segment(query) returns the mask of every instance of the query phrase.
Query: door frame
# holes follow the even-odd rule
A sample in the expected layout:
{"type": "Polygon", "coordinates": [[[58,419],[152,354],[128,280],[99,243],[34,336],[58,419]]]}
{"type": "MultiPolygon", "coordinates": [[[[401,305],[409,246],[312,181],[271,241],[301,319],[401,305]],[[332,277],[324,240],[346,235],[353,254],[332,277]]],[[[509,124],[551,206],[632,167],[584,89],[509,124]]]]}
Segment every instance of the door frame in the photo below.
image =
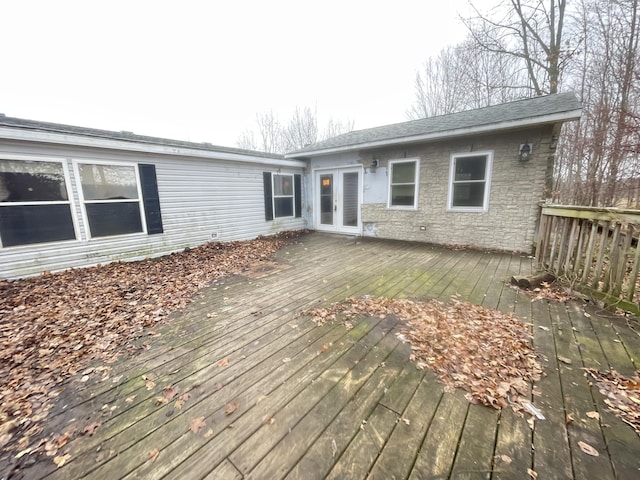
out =
{"type": "Polygon", "coordinates": [[[354,235],[362,235],[361,205],[362,206],[364,183],[364,170],[362,164],[353,164],[347,165],[315,168],[312,170],[313,200],[313,225],[315,230],[354,235]],[[357,209],[358,219],[356,227],[346,227],[341,225],[343,210],[342,199],[343,173],[352,173],[354,172],[358,173],[358,190],[357,209]],[[334,177],[333,202],[337,209],[333,225],[322,225],[320,222],[320,190],[319,186],[320,176],[328,173],[332,173],[334,177]]]}

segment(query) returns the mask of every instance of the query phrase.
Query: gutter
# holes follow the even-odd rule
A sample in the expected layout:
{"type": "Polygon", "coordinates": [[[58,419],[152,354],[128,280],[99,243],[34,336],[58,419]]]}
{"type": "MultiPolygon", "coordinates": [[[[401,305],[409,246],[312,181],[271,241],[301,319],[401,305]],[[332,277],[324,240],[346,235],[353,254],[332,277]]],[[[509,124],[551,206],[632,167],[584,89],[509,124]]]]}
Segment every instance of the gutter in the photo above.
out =
{"type": "Polygon", "coordinates": [[[336,147],[332,147],[316,150],[302,151],[289,153],[284,155],[285,158],[303,158],[350,151],[368,149],[380,147],[404,144],[447,139],[463,136],[491,132],[497,132],[499,131],[566,121],[579,120],[581,116],[582,109],[571,110],[571,111],[512,121],[508,121],[486,125],[478,126],[410,136],[377,140],[355,144],[336,147]]]}

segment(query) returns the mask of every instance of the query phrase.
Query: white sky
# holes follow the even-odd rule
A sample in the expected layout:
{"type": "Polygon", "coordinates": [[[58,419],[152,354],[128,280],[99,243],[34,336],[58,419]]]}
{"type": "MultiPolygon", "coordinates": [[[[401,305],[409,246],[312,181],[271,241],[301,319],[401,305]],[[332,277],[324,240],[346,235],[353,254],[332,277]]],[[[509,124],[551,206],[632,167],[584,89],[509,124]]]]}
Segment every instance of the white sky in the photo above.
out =
{"type": "MultiPolygon", "coordinates": [[[[354,120],[357,129],[404,121],[406,112],[413,100],[415,74],[422,62],[445,46],[462,40],[466,33],[456,14],[468,12],[467,0],[312,0],[172,0],[0,0],[1,61],[0,90],[0,112],[9,116],[189,140],[233,147],[241,131],[255,127],[255,113],[271,110],[285,121],[296,105],[316,107],[321,127],[329,117],[354,120]]],[[[493,4],[491,0],[474,1],[476,4],[493,4]]]]}

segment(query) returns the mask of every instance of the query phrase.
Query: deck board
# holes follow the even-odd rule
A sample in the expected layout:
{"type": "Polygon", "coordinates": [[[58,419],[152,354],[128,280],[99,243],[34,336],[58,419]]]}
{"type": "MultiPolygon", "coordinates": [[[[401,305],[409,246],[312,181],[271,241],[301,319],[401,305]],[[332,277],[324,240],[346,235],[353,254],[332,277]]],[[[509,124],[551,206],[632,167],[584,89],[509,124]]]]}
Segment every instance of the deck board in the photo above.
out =
{"type": "Polygon", "coordinates": [[[275,262],[221,280],[196,294],[191,305],[143,341],[147,347],[139,354],[114,363],[109,378],[84,383],[74,378],[49,416],[53,432],[99,420],[101,425],[93,436],[77,437],[64,448],[72,457],[61,469],[49,461],[38,462],[24,472],[27,479],[115,478],[178,479],[182,480],[259,478],[318,479],[326,478],[497,479],[529,479],[528,468],[543,478],[636,479],[640,471],[640,437],[607,409],[604,397],[584,374],[583,367],[633,372],[640,357],[638,320],[612,316],[576,302],[554,303],[532,299],[507,284],[512,275],[532,273],[532,260],[526,256],[440,248],[428,245],[311,233],[279,252],[275,262]],[[462,391],[447,392],[431,372],[417,369],[408,359],[411,347],[396,336],[402,325],[395,317],[354,319],[349,330],[340,319],[317,327],[299,311],[340,301],[350,296],[380,295],[401,298],[437,298],[446,302],[451,296],[515,314],[530,325],[534,345],[541,356],[546,375],[535,384],[530,400],[546,416],[531,428],[526,419],[507,409],[499,411],[468,403],[462,391]],[[181,408],[155,401],[166,385],[192,395],[181,408]],[[587,457],[576,444],[582,440],[600,451],[600,457],[587,457]],[[206,424],[194,434],[189,428],[191,420],[202,417],[206,424]],[[588,411],[598,411],[601,421],[585,416],[588,411]],[[149,390],[143,376],[153,379],[155,386],[149,390]],[[227,414],[227,407],[236,404],[238,408],[227,414]]]}

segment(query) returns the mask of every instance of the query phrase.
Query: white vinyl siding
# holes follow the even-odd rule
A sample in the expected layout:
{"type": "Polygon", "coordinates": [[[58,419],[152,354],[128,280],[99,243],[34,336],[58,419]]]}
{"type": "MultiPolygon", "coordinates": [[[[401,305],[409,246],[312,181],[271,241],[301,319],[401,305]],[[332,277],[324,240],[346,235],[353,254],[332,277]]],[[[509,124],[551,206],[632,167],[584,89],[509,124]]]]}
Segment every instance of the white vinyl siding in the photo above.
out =
{"type": "MultiPolygon", "coordinates": [[[[100,150],[83,147],[43,146],[31,144],[11,147],[14,153],[56,157],[70,171],[74,161],[113,164],[155,164],[164,234],[148,235],[142,233],[89,239],[89,230],[79,195],[80,180],[72,174],[68,185],[79,241],[32,245],[0,249],[0,278],[15,278],[37,274],[46,270],[52,271],[101,264],[119,260],[134,260],[166,254],[212,241],[245,240],[286,230],[306,228],[304,220],[296,217],[278,218],[266,223],[264,216],[263,171],[270,170],[276,174],[279,166],[270,167],[260,163],[238,162],[175,156],[100,150]]],[[[291,173],[302,173],[302,168],[297,171],[293,168],[291,173]]]]}

